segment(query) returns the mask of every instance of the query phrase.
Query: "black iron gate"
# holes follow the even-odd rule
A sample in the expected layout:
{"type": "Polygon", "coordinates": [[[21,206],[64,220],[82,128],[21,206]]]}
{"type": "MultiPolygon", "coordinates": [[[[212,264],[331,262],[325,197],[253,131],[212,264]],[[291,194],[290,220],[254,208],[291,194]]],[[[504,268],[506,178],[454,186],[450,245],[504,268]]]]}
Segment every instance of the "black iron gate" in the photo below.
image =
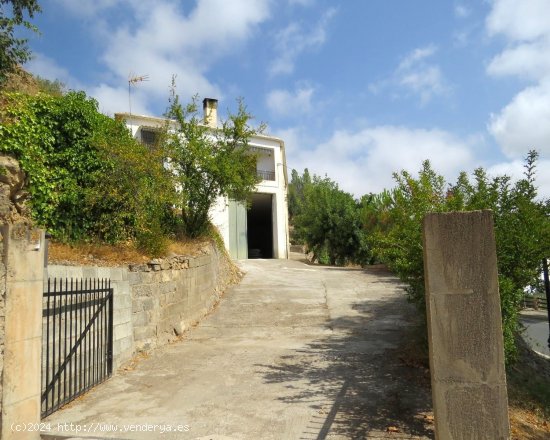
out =
{"type": "Polygon", "coordinates": [[[96,385],[110,377],[112,373],[113,313],[113,290],[110,285],[110,280],[104,279],[65,280],[57,279],[49,279],[47,289],[44,293],[43,308],[42,389],[41,410],[42,418],[47,416],[96,385]]]}

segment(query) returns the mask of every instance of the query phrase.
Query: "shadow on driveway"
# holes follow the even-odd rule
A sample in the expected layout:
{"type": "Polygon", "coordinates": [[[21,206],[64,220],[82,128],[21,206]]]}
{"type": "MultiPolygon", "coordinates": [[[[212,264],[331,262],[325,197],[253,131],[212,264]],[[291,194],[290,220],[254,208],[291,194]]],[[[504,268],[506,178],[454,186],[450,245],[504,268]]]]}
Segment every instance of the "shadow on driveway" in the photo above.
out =
{"type": "MultiPolygon", "coordinates": [[[[283,356],[273,365],[256,365],[261,370],[265,382],[271,384],[284,384],[290,394],[278,398],[285,403],[308,403],[313,415],[299,440],[338,438],[362,439],[371,438],[434,438],[431,422],[424,417],[432,409],[429,379],[425,369],[405,366],[401,349],[414,330],[415,322],[414,308],[396,296],[376,301],[368,300],[352,303],[352,309],[357,313],[352,316],[343,316],[330,320],[328,326],[333,331],[331,335],[317,339],[291,354],[283,356]]],[[[377,271],[378,282],[397,285],[395,278],[377,271]]]]}

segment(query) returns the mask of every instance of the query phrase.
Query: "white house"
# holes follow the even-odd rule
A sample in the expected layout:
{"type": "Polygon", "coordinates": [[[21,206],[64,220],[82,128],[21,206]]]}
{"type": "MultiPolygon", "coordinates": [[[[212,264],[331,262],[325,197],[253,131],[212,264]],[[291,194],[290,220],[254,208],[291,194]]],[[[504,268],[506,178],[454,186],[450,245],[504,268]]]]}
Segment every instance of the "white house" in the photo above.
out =
{"type": "MultiPolygon", "coordinates": [[[[257,185],[248,210],[243,204],[220,197],[210,211],[211,220],[218,229],[231,256],[236,259],[259,258],[288,258],[289,246],[289,237],[287,195],[288,182],[284,141],[278,138],[266,135],[255,135],[250,141],[250,147],[258,155],[257,172],[262,181],[257,185]]],[[[154,145],[159,128],[163,128],[167,119],[126,113],[116,113],[115,118],[124,120],[134,137],[146,144],[154,145]]],[[[205,98],[203,104],[205,124],[217,128],[217,100],[205,98]]]]}

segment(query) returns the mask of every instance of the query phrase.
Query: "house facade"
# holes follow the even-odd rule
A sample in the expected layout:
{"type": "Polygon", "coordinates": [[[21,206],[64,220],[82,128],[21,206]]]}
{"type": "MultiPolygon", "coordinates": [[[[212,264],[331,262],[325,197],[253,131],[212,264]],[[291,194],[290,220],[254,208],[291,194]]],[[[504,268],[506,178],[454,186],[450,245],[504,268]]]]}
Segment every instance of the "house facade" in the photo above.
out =
{"type": "MultiPolygon", "coordinates": [[[[288,258],[289,248],[289,234],[287,196],[288,182],[285,149],[283,140],[272,136],[258,134],[251,138],[249,144],[251,149],[257,156],[257,172],[261,180],[251,197],[248,205],[225,198],[218,198],[210,212],[211,221],[218,229],[231,256],[235,259],[260,258],[288,258]]],[[[124,113],[116,113],[115,117],[124,121],[134,137],[146,145],[154,145],[158,131],[164,127],[166,119],[162,118],[124,113]]],[[[205,124],[215,129],[217,125],[217,100],[206,98],[203,102],[205,124]]]]}

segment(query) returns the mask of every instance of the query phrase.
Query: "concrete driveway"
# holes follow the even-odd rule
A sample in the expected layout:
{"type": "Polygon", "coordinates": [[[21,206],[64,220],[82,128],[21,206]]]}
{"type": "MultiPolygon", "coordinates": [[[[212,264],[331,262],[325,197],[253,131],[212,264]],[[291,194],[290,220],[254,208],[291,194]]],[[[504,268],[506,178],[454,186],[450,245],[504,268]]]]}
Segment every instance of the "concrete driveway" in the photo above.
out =
{"type": "Polygon", "coordinates": [[[247,273],[241,283],[228,291],[215,311],[181,341],[160,349],[141,361],[130,371],[122,372],[47,419],[53,432],[59,428],[66,437],[80,429],[81,436],[133,439],[301,439],[434,438],[430,427],[423,422],[422,413],[431,410],[429,390],[419,384],[415,369],[405,368],[399,358],[399,347],[408,335],[414,313],[396,279],[381,270],[360,270],[312,266],[293,260],[250,260],[240,264],[247,273]]]}

